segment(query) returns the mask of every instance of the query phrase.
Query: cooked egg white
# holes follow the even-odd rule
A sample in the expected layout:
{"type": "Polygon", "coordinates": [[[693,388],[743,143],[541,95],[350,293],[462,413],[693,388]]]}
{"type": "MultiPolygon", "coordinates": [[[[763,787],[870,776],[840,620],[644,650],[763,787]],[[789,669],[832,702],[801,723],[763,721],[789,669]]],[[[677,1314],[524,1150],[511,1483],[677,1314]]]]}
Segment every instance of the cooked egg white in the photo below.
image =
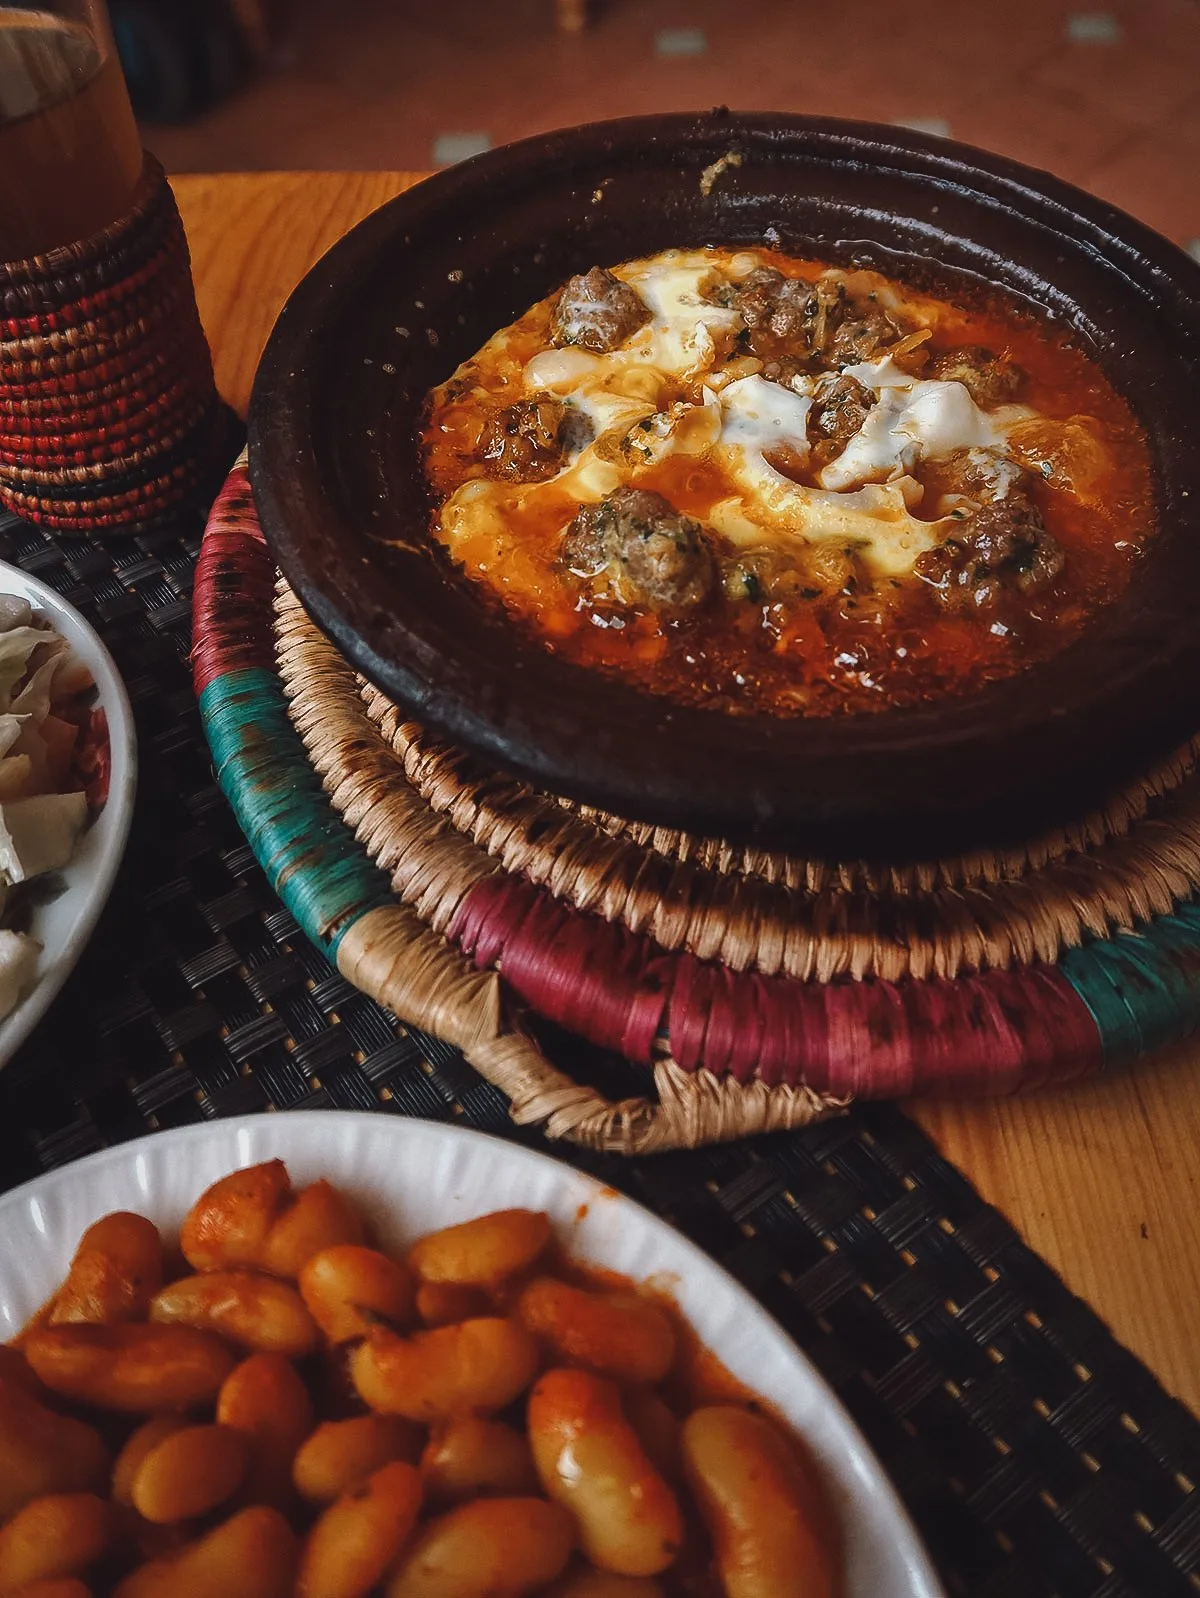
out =
{"type": "Polygon", "coordinates": [[[722,413],[721,442],[725,448],[738,448],[760,454],[777,446],[786,446],[805,459],[809,452],[807,428],[812,398],[754,374],[736,380],[722,389],[719,398],[722,413]]]}
{"type": "Polygon", "coordinates": [[[963,383],[918,379],[902,371],[889,357],[880,361],[847,367],[844,372],[877,395],[862,427],[839,456],[820,472],[821,487],[838,490],[910,472],[920,460],[948,456],[961,450],[978,449],[1004,450],[1009,425],[1032,414],[1026,407],[1013,405],[988,413],[977,406],[963,383]]]}
{"type": "Polygon", "coordinates": [[[652,320],[607,359],[648,365],[668,377],[684,380],[709,371],[741,322],[737,311],[708,302],[706,295],[724,280],[711,251],[667,251],[644,262],[635,262],[616,269],[615,273],[637,291],[652,312],[652,320]]]}

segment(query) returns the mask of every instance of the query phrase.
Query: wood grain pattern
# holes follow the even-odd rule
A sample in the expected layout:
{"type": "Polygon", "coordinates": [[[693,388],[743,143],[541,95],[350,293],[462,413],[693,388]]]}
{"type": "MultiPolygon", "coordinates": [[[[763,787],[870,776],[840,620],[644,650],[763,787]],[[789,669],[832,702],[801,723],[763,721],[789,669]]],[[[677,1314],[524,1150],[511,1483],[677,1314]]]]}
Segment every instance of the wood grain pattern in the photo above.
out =
{"type": "Polygon", "coordinates": [[[289,173],[174,177],[172,181],[188,236],[201,318],[213,350],[219,392],[244,416],[258,360],[275,320],[295,285],[337,239],[381,204],[417,181],[421,174],[389,173],[289,173]]]}
{"type": "MultiPolygon", "coordinates": [[[[1109,1322],[1117,1336],[1147,1362],[1168,1389],[1200,1409],[1200,1369],[1193,1318],[1200,1300],[1200,1049],[1193,1044],[1133,1070],[1078,1087],[1025,1098],[972,1104],[927,1102],[907,1106],[952,1161],[1009,1217],[1035,1249],[1109,1322]]],[[[190,240],[201,315],[212,345],[220,390],[244,413],[258,359],[277,313],[295,284],[333,242],[371,210],[418,179],[419,173],[289,174],[178,177],[174,184],[190,240]]]]}

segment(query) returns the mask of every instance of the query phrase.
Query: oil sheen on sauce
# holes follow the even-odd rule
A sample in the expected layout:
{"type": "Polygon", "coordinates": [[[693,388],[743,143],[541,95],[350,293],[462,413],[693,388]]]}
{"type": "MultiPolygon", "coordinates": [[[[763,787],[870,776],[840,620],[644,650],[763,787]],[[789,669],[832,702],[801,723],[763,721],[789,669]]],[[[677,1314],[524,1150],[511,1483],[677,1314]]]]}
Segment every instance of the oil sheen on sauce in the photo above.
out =
{"type": "MultiPolygon", "coordinates": [[[[490,481],[478,444],[488,416],[529,394],[526,369],[548,346],[556,296],[551,295],[497,335],[432,396],[422,437],[436,533],[460,568],[552,652],[676,701],[739,713],[827,715],[878,711],[975,691],[1053,655],[1079,634],[1097,609],[1119,597],[1155,525],[1147,441],[1126,404],[1091,359],[1057,326],[1001,295],[937,299],[868,272],[842,273],[855,292],[893,308],[902,329],[919,329],[915,369],[944,352],[975,345],[1003,355],[1024,374],[1017,398],[1026,420],[1010,421],[1004,454],[1027,471],[1028,493],[1063,557],[1061,571],[1037,591],[989,609],[948,608],[905,561],[882,563],[868,549],[790,538],[798,570],[806,574],[785,598],[729,599],[727,589],[696,611],[675,616],[595,602],[562,561],[563,530],[595,490],[580,491],[581,472],[570,469],[532,487],[490,481]],[[465,491],[478,502],[471,516],[453,514],[465,491]]],[[[629,461],[613,444],[651,413],[663,414],[678,402],[701,407],[735,373],[754,367],[718,335],[716,357],[683,370],[667,361],[624,370],[598,411],[592,451],[629,461]]],[[[726,565],[740,554],[719,527],[731,490],[727,452],[670,451],[635,465],[627,480],[657,493],[710,530],[726,565]]],[[[702,252],[717,274],[735,278],[757,264],[811,282],[830,270],[824,263],[757,250],[702,252]]],[[[924,496],[905,513],[928,543],[943,536],[938,459],[929,457],[908,471],[924,496]]],[[[615,274],[644,282],[645,263],[624,263],[615,274]]],[[[777,548],[789,538],[774,525],[760,539],[777,548]]],[[[743,550],[756,544],[753,524],[736,533],[743,550]]],[[[753,523],[756,503],[743,489],[742,507],[753,523]]]]}

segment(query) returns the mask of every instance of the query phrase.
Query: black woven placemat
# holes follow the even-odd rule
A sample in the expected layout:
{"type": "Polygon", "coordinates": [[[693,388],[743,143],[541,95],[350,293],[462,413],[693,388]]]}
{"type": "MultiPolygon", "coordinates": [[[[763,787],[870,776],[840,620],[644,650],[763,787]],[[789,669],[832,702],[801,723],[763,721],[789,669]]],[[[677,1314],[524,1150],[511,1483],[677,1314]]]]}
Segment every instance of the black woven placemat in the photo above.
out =
{"type": "MultiPolygon", "coordinates": [[[[884,1460],[937,1560],[949,1592],[989,1598],[1165,1598],[1200,1591],[1200,1428],[904,1116],[880,1105],[814,1128],[731,1147],[627,1161],[551,1146],[673,1221],[759,1296],[822,1370],[884,1460]]],[[[541,1136],[512,1128],[503,1098],[444,1044],[411,1030],[351,988],[310,945],[270,890],[214,781],[189,679],[190,593],[200,530],[103,545],[58,540],[0,515],[0,556],[43,579],[76,605],[103,634],[126,679],[141,738],[139,792],[129,855],[96,937],[44,1024],[0,1077],[0,1188],[148,1130],[266,1109],[363,1108],[451,1121],[539,1145],[541,1136]]],[[[552,1046],[613,1093],[633,1091],[632,1069],[559,1036],[552,1046]]]]}

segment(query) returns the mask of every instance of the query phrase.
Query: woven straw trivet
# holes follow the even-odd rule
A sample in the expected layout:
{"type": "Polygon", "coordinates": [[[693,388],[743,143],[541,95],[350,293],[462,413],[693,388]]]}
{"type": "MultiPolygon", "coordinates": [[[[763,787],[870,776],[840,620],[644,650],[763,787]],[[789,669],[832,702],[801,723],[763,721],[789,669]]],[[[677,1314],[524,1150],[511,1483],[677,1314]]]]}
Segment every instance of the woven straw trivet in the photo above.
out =
{"type": "Polygon", "coordinates": [[[225,591],[253,610],[256,629],[273,603],[277,636],[268,661],[245,643],[287,709],[337,814],[385,877],[388,903],[359,907],[336,939],[336,961],[349,979],[420,1025],[466,1047],[474,1064],[512,1096],[520,1119],[553,1118],[553,1130],[607,1146],[662,1147],[796,1124],[853,1097],[948,1091],[997,1092],[1075,1078],[1187,1034],[1200,1018],[1192,975],[1200,966],[1200,782],[1195,744],[1073,826],[1014,848],[898,867],[771,854],[634,824],[550,797],[479,766],[412,723],[355,674],[280,584],[265,557],[243,477],[235,473],[205,547],[224,537],[243,569],[225,591]],[[658,1100],[612,1107],[561,1077],[505,1019],[505,996],[654,1070],[658,1100]],[[246,549],[254,549],[254,585],[246,582],[246,549]]]}
{"type": "MultiPolygon", "coordinates": [[[[513,1119],[586,1146],[629,1155],[713,1143],[807,1124],[845,1105],[805,1086],[725,1083],[709,1073],[685,1071],[661,1049],[647,1075],[647,1094],[615,1102],[556,1069],[521,1024],[496,972],[478,970],[393,895],[387,880],[331,806],[289,717],[281,680],[275,671],[272,602],[276,575],[255,516],[244,465],[239,462],[213,508],[198,561],[194,597],[194,681],[219,781],[272,885],[307,934],[351,983],[408,1021],[456,1046],[477,1070],[511,1099],[513,1119]]],[[[356,698],[354,677],[332,649],[331,663],[356,698]]],[[[368,740],[378,743],[363,713],[368,740]]]]}
{"type": "MultiPolygon", "coordinates": [[[[826,983],[841,977],[928,978],[1058,959],[1063,951],[1170,912],[1200,886],[1200,785],[1193,780],[1198,748],[1193,744],[1076,825],[1043,835],[1016,849],[979,852],[900,866],[831,861],[760,851],[620,819],[534,790],[527,785],[487,771],[413,721],[362,678],[358,684],[368,715],[402,765],[403,781],[506,871],[526,878],[580,909],[647,935],[665,950],[682,950],[733,969],[826,983]]],[[[317,639],[286,592],[278,605],[296,658],[279,658],[285,680],[303,682],[303,655],[317,639]]]]}

